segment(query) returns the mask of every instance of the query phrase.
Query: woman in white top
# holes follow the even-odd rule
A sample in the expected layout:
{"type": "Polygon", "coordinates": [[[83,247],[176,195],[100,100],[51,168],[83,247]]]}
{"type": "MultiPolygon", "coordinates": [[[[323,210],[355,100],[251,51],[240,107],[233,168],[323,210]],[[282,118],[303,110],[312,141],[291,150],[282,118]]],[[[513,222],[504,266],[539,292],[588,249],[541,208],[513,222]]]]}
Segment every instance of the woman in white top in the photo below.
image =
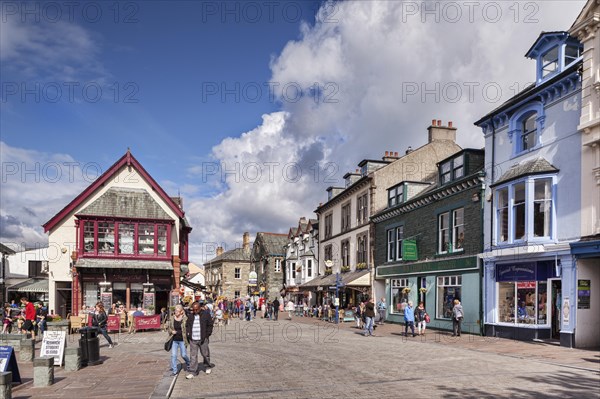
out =
{"type": "Polygon", "coordinates": [[[289,320],[292,320],[292,317],[295,310],[295,306],[293,302],[293,301],[290,300],[287,305],[288,316],[289,320]]]}

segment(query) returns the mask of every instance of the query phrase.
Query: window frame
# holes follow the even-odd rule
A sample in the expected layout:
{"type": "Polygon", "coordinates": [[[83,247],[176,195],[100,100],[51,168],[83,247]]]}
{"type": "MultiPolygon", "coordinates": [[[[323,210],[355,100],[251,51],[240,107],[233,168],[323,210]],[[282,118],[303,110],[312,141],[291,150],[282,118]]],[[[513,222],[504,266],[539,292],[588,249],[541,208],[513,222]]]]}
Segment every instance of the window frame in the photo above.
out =
{"type": "Polygon", "coordinates": [[[368,222],[368,192],[364,192],[357,196],[357,226],[368,222]]]}
{"type": "Polygon", "coordinates": [[[356,239],[357,241],[357,250],[356,263],[363,263],[368,264],[368,247],[367,243],[368,237],[368,233],[362,233],[357,235],[356,239]]]}
{"type": "Polygon", "coordinates": [[[234,279],[241,279],[241,268],[237,267],[235,268],[234,269],[234,279]]]}
{"type": "Polygon", "coordinates": [[[405,184],[401,183],[388,189],[388,207],[390,208],[399,205],[403,203],[405,199],[404,194],[405,190],[404,188],[405,184]]]}
{"type": "Polygon", "coordinates": [[[512,144],[512,158],[517,157],[540,148],[542,144],[542,135],[545,123],[545,112],[543,104],[538,101],[534,101],[525,105],[512,115],[509,121],[508,137],[512,144]],[[524,134],[523,127],[525,121],[531,118],[535,114],[535,120],[536,124],[535,129],[527,133],[534,135],[533,143],[527,148],[523,148],[522,142],[524,134]]]}
{"type": "Polygon", "coordinates": [[[439,164],[438,168],[439,180],[441,186],[445,185],[459,179],[463,178],[467,174],[465,173],[467,166],[467,158],[465,153],[461,152],[459,155],[456,155],[449,159],[439,164]],[[461,170],[461,174],[457,175],[459,170],[461,170]],[[460,159],[460,163],[456,162],[460,159]]]}
{"type": "Polygon", "coordinates": [[[396,260],[401,260],[403,259],[403,255],[402,250],[403,252],[404,230],[404,225],[400,225],[395,228],[395,252],[396,260]]]}
{"type": "Polygon", "coordinates": [[[503,246],[533,242],[553,242],[556,240],[557,220],[556,207],[557,185],[557,174],[540,174],[538,175],[531,175],[499,185],[493,188],[494,201],[493,240],[494,246],[503,246]],[[535,191],[536,181],[550,180],[550,197],[543,200],[550,203],[549,220],[549,236],[535,236],[534,214],[535,208],[535,191]],[[524,205],[525,219],[525,230],[523,239],[515,239],[514,190],[516,185],[524,183],[525,190],[525,201],[524,205]],[[507,236],[505,241],[499,241],[502,226],[499,221],[498,194],[506,189],[507,195],[508,212],[507,219],[507,236]]]}
{"type": "Polygon", "coordinates": [[[325,215],[324,216],[324,239],[327,239],[332,237],[333,217],[333,212],[331,212],[325,215]]]}
{"type": "Polygon", "coordinates": [[[410,293],[402,293],[402,289],[410,287],[410,283],[408,278],[393,278],[389,280],[390,290],[389,299],[390,309],[390,313],[398,315],[403,315],[405,311],[397,309],[397,304],[394,304],[395,290],[399,290],[401,294],[400,297],[403,300],[399,303],[408,302],[410,293]]]}
{"type": "Polygon", "coordinates": [[[277,258],[278,259],[274,259],[274,272],[281,272],[281,259],[277,258]]]}
{"type": "MultiPolygon", "coordinates": [[[[445,314],[439,313],[445,311],[442,309],[440,309],[440,303],[443,308],[444,305],[443,298],[444,297],[440,298],[440,288],[443,293],[445,288],[454,288],[459,287],[458,295],[454,292],[453,298],[459,298],[462,302],[462,275],[447,275],[443,276],[437,276],[436,283],[436,290],[435,288],[436,298],[435,315],[436,319],[447,320],[452,320],[452,312],[451,314],[452,307],[450,307],[450,315],[448,316],[445,314]],[[439,302],[441,298],[442,302],[439,302]]],[[[446,296],[444,293],[442,296],[446,296]]]]}
{"type": "Polygon", "coordinates": [[[466,233],[465,230],[465,206],[462,206],[442,211],[437,214],[437,255],[453,254],[457,253],[464,252],[465,240],[466,233]],[[463,231],[463,240],[461,248],[455,248],[456,242],[456,227],[461,226],[463,231]],[[462,219],[463,223],[455,226],[456,216],[459,211],[462,211],[463,217],[462,219]],[[442,248],[442,236],[445,232],[447,235],[447,241],[446,239],[447,249],[442,248]],[[447,219],[448,226],[442,230],[441,221],[444,215],[447,219]]]}
{"type": "Polygon", "coordinates": [[[351,229],[351,201],[347,201],[349,202],[344,203],[341,208],[341,232],[345,232],[351,229]]]}
{"type": "Polygon", "coordinates": [[[350,249],[350,239],[346,239],[341,241],[341,267],[350,267],[350,260],[351,256],[350,255],[351,250],[350,249]]]}
{"type": "Polygon", "coordinates": [[[393,227],[395,228],[391,228],[386,231],[387,241],[387,262],[391,262],[395,260],[395,229],[397,228],[393,227]]]}

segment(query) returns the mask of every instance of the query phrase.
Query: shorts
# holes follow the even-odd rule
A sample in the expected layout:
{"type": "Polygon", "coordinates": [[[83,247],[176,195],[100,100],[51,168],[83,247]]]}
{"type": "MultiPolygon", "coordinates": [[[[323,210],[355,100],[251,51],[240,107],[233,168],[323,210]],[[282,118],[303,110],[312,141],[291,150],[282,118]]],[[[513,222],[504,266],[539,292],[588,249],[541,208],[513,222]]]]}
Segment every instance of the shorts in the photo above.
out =
{"type": "Polygon", "coordinates": [[[30,320],[25,320],[25,321],[22,326],[22,329],[28,331],[32,331],[34,327],[33,322],[30,320]]]}

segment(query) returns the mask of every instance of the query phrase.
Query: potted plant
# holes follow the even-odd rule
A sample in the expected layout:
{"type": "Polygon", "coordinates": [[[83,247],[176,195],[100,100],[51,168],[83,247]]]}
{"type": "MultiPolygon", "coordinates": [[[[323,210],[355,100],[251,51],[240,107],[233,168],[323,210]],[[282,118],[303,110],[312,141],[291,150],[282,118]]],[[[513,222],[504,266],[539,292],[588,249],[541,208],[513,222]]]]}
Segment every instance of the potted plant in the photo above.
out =
{"type": "Polygon", "coordinates": [[[362,263],[358,263],[356,267],[356,270],[363,270],[367,268],[367,264],[364,262],[360,262],[362,263]]]}
{"type": "Polygon", "coordinates": [[[150,314],[154,314],[155,312],[154,313],[155,309],[155,306],[153,305],[149,305],[148,308],[147,308],[150,314]]]}
{"type": "Polygon", "coordinates": [[[326,268],[324,273],[327,277],[327,275],[331,275],[332,273],[332,268],[326,268]]]}

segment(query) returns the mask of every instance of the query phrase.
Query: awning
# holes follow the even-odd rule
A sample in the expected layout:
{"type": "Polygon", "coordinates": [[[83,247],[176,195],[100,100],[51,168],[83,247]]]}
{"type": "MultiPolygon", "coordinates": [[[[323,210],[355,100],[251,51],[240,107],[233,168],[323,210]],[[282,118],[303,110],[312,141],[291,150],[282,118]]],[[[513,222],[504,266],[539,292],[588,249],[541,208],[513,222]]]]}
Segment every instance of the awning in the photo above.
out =
{"type": "MultiPolygon", "coordinates": [[[[340,278],[342,286],[353,287],[365,287],[370,285],[369,276],[369,270],[361,270],[352,272],[340,273],[340,278]]],[[[329,286],[335,286],[336,282],[336,275],[334,274],[324,276],[319,276],[301,285],[300,288],[324,287],[325,291],[329,286]]]]}
{"type": "Polygon", "coordinates": [[[20,292],[26,292],[49,293],[49,283],[48,279],[41,279],[33,278],[21,282],[7,288],[7,291],[20,292]]]}
{"type": "Polygon", "coordinates": [[[95,268],[118,269],[131,269],[162,270],[174,270],[170,261],[145,261],[137,260],[105,259],[92,259],[80,258],[75,265],[78,268],[95,268]]]}

